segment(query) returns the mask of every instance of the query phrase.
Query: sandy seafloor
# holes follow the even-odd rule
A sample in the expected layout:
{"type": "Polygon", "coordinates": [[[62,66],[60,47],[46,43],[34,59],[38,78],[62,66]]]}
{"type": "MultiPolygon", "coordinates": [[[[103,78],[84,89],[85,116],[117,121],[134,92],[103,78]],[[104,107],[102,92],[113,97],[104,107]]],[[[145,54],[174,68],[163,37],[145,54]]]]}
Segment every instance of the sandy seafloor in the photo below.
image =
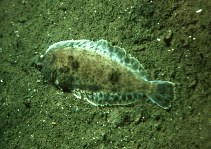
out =
{"type": "Polygon", "coordinates": [[[156,149],[160,148],[171,149],[206,149],[211,148],[211,72],[211,0],[205,0],[158,0],[78,0],[0,0],[0,119],[0,148],[9,149],[47,149],[60,148],[65,149],[90,148],[111,149],[115,148],[134,149],[156,149]],[[71,93],[64,93],[51,84],[44,81],[41,73],[32,66],[34,57],[44,52],[53,43],[69,39],[86,39],[95,40],[104,39],[117,46],[125,48],[127,52],[136,57],[142,63],[151,79],[173,81],[176,85],[176,97],[168,111],[157,106],[146,98],[130,106],[102,107],[96,107],[83,100],[75,99],[71,93]]]}

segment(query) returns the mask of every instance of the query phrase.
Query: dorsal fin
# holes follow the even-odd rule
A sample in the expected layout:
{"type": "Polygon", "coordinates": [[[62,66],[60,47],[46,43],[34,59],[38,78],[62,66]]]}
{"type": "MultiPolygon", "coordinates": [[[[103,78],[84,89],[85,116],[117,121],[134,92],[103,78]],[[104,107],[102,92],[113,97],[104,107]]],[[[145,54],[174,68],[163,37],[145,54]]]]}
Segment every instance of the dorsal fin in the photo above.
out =
{"type": "Polygon", "coordinates": [[[141,77],[146,78],[147,78],[146,72],[145,71],[142,65],[135,57],[133,57],[129,54],[127,54],[124,48],[121,48],[117,46],[113,46],[108,42],[105,40],[102,39],[98,41],[82,40],[71,40],[61,41],[56,43],[52,45],[47,49],[46,53],[51,50],[61,48],[71,47],[74,48],[78,48],[94,52],[98,53],[98,54],[106,56],[111,59],[126,66],[126,67],[132,71],[137,73],[140,74],[141,77]]]}

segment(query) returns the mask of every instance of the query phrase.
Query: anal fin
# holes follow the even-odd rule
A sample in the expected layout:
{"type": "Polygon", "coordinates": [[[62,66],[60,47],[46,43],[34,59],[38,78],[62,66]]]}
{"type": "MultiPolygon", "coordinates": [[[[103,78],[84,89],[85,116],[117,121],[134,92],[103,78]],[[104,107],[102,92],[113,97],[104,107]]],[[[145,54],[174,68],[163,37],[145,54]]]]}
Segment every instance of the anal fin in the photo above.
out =
{"type": "Polygon", "coordinates": [[[126,105],[131,104],[142,99],[144,95],[141,93],[114,93],[96,92],[92,92],[80,90],[78,90],[74,92],[74,96],[81,99],[85,99],[90,103],[93,105],[98,106],[115,105],[126,105]]]}

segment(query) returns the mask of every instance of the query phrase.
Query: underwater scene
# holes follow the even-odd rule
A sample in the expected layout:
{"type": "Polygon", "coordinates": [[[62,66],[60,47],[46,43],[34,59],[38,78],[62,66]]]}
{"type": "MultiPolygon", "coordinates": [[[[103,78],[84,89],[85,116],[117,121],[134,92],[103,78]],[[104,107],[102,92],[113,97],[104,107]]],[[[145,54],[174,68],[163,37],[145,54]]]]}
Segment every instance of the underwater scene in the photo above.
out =
{"type": "Polygon", "coordinates": [[[0,0],[0,131],[0,148],[11,149],[119,149],[200,149],[211,149],[211,34],[211,1],[207,0],[185,1],[129,0],[39,0],[35,1],[29,0],[0,0]]]}

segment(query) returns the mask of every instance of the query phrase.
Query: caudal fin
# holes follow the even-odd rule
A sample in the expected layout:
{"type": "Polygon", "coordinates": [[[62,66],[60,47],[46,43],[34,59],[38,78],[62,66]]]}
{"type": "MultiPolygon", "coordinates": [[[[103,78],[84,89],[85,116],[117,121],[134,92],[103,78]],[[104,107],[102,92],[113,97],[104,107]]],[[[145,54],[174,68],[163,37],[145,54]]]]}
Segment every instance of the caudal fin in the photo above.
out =
{"type": "Polygon", "coordinates": [[[174,88],[174,83],[166,81],[149,81],[151,82],[153,87],[153,91],[148,95],[147,96],[151,101],[155,103],[159,106],[165,109],[168,109],[171,105],[170,101],[171,102],[174,98],[175,97],[174,88]]]}

